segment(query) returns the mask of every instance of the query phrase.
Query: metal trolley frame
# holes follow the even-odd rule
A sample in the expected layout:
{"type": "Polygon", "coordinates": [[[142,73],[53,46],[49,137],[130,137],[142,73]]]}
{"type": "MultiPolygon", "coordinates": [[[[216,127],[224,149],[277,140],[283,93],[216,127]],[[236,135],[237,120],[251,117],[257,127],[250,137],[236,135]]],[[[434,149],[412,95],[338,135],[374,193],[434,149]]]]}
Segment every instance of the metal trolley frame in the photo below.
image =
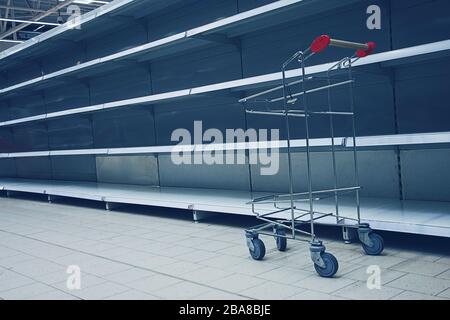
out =
{"type": "Polygon", "coordinates": [[[338,269],[338,261],[332,254],[325,252],[326,248],[316,236],[314,226],[317,221],[327,217],[334,217],[337,225],[346,229],[351,228],[356,229],[364,250],[368,255],[378,255],[384,250],[383,238],[371,230],[369,224],[361,223],[360,204],[360,190],[358,172],[356,136],[354,107],[352,66],[358,59],[371,55],[376,45],[372,42],[364,44],[333,39],[326,35],[322,35],[314,40],[310,47],[303,51],[298,51],[282,65],[282,85],[244,98],[238,101],[246,104],[246,112],[266,116],[284,116],[287,133],[287,144],[289,187],[289,194],[278,194],[257,198],[249,202],[256,217],[265,223],[246,230],[247,243],[251,256],[256,260],[262,260],[265,255],[265,247],[263,242],[259,239],[259,235],[274,236],[279,251],[285,251],[287,246],[287,239],[309,242],[312,261],[318,274],[323,277],[333,277],[338,269]],[[328,116],[329,120],[334,187],[327,190],[314,190],[312,181],[311,154],[314,145],[310,136],[310,119],[314,116],[328,116]],[[355,185],[342,188],[338,187],[338,173],[336,155],[336,149],[342,146],[347,146],[347,142],[344,138],[342,144],[338,144],[335,136],[334,117],[351,117],[352,127],[351,145],[353,154],[355,185]],[[290,118],[304,118],[305,130],[306,137],[305,141],[307,164],[307,179],[308,191],[299,193],[294,191],[292,148],[290,125],[290,118]],[[344,58],[329,68],[325,75],[319,76],[307,76],[306,71],[306,60],[330,46],[357,50],[353,56],[344,58]],[[350,103],[348,111],[334,111],[332,105],[332,88],[348,86],[350,103]],[[351,193],[355,194],[356,218],[342,216],[340,212],[339,196],[345,193],[351,193]],[[308,108],[308,95],[323,91],[327,93],[328,106],[327,110],[313,111],[308,108]],[[328,197],[334,197],[335,207],[334,212],[320,212],[315,209],[315,202],[328,197]],[[248,108],[248,102],[261,103],[274,103],[283,101],[283,110],[275,110],[268,108],[262,111],[248,108]],[[299,62],[301,71],[300,79],[288,83],[286,77],[286,70],[293,62],[299,62]],[[310,80],[325,81],[324,86],[308,89],[306,85],[310,80]],[[276,98],[262,99],[260,98],[282,89],[283,96],[276,98]],[[269,205],[274,208],[262,212],[257,210],[258,205],[269,205]],[[309,203],[308,209],[298,207],[298,202],[303,201],[309,203]],[[303,225],[309,225],[309,232],[299,228],[303,225]],[[298,93],[291,93],[296,86],[301,88],[298,93]],[[301,109],[291,107],[300,101],[301,109]],[[307,239],[300,238],[299,235],[307,236],[307,239]]]}

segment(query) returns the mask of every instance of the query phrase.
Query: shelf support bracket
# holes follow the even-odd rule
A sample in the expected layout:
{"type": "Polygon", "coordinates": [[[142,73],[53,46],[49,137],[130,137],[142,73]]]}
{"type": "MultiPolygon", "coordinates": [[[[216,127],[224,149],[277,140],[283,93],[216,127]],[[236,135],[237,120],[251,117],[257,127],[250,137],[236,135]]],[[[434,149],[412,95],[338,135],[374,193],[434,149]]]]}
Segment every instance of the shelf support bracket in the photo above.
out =
{"type": "Polygon", "coordinates": [[[105,210],[107,211],[111,211],[118,208],[123,206],[123,204],[119,203],[112,202],[106,201],[105,204],[105,210]]]}
{"type": "Polygon", "coordinates": [[[214,43],[229,45],[239,48],[241,47],[240,41],[226,37],[227,36],[216,34],[218,35],[197,35],[192,38],[196,39],[214,43]]]}
{"type": "Polygon", "coordinates": [[[207,219],[216,215],[215,213],[200,211],[198,211],[194,209],[192,211],[193,215],[193,219],[194,223],[198,223],[203,220],[207,219]]]}
{"type": "Polygon", "coordinates": [[[53,203],[57,200],[62,198],[63,197],[52,195],[47,195],[48,203],[52,204],[53,203]]]}

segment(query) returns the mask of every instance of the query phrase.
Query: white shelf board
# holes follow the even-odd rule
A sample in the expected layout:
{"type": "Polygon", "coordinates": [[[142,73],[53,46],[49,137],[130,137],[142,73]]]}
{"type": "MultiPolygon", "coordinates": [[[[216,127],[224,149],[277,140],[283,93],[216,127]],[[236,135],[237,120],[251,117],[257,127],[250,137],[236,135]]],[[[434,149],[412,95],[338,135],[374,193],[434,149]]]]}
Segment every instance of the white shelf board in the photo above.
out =
{"type": "MultiPolygon", "coordinates": [[[[356,142],[357,146],[362,147],[394,146],[401,145],[410,145],[433,144],[450,143],[450,132],[436,132],[434,133],[423,133],[409,134],[387,135],[378,136],[358,137],[356,142]]],[[[353,147],[353,139],[347,138],[345,144],[348,147],[353,147]]]]}
{"type": "MultiPolygon", "coordinates": [[[[69,115],[78,114],[142,104],[153,104],[162,103],[173,100],[198,96],[202,94],[225,90],[242,91],[250,88],[262,87],[281,82],[282,76],[281,72],[268,74],[208,85],[169,92],[110,102],[102,104],[69,109],[56,112],[38,115],[31,117],[16,119],[0,122],[0,127],[15,125],[35,121],[40,121],[48,119],[52,119],[69,115]]],[[[355,67],[415,57],[421,55],[445,51],[450,51],[450,40],[443,41],[381,53],[376,54],[360,60],[355,63],[355,67]]],[[[337,62],[332,62],[319,65],[311,66],[306,68],[306,74],[312,75],[326,71],[337,62]]],[[[287,71],[287,78],[295,78],[301,75],[301,69],[287,71]]]]}
{"type": "MultiPolygon", "coordinates": [[[[237,150],[281,149],[282,150],[287,148],[287,140],[271,141],[249,142],[221,144],[180,145],[134,147],[89,149],[27,152],[7,153],[0,153],[0,159],[11,158],[40,157],[54,156],[87,155],[116,155],[139,154],[155,154],[177,152],[199,152],[237,150]]],[[[404,134],[376,136],[357,137],[356,142],[358,147],[370,147],[433,144],[450,144],[450,132],[440,132],[438,133],[404,134]]],[[[329,147],[333,144],[331,138],[318,138],[310,140],[310,147],[329,147]]],[[[353,147],[353,138],[347,137],[337,137],[334,141],[335,146],[346,147],[353,147]]],[[[291,141],[291,148],[306,148],[306,139],[296,139],[291,141]]]]}
{"type": "MultiPolygon", "coordinates": [[[[86,182],[78,182],[47,180],[33,180],[0,178],[0,190],[4,190],[60,196],[109,202],[154,206],[243,215],[252,215],[251,206],[247,204],[252,198],[267,195],[264,193],[251,193],[247,191],[238,191],[211,189],[201,189],[166,187],[154,187],[86,182]]],[[[450,237],[450,202],[420,201],[405,201],[383,198],[361,198],[361,214],[363,222],[369,222],[374,229],[445,237],[450,237]]],[[[349,198],[342,198],[340,203],[341,207],[340,211],[343,216],[355,217],[354,200],[349,198]]],[[[315,209],[324,212],[332,212],[334,208],[334,199],[327,199],[315,203],[315,209]]],[[[334,223],[334,219],[325,219],[318,222],[326,224],[334,223]]],[[[262,211],[270,211],[270,205],[266,205],[262,211]]],[[[298,207],[307,206],[307,203],[297,203],[298,207]]]]}

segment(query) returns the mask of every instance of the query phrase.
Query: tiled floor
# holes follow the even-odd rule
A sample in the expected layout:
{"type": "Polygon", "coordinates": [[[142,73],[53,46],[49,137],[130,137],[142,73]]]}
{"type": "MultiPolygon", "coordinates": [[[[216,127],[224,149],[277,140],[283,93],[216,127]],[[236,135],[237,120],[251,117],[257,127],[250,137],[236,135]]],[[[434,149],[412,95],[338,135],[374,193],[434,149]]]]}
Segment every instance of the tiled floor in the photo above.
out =
{"type": "Polygon", "coordinates": [[[328,251],[336,255],[340,264],[340,270],[334,279],[324,279],[317,276],[311,263],[307,244],[290,241],[288,252],[277,253],[272,239],[264,239],[267,249],[266,258],[260,263],[249,258],[242,229],[255,221],[237,216],[220,216],[195,224],[187,212],[137,207],[123,207],[120,211],[106,212],[96,203],[61,203],[51,204],[35,199],[16,199],[0,198],[0,299],[7,299],[450,299],[450,256],[447,239],[427,238],[428,246],[422,246],[423,237],[409,237],[407,241],[396,241],[397,235],[390,235],[384,255],[377,257],[365,256],[359,244],[344,245],[340,240],[335,229],[321,229],[328,251]],[[379,266],[381,273],[381,288],[369,290],[367,268],[373,265],[379,266]],[[69,266],[78,266],[81,272],[81,289],[71,289],[67,286],[69,266]]]}

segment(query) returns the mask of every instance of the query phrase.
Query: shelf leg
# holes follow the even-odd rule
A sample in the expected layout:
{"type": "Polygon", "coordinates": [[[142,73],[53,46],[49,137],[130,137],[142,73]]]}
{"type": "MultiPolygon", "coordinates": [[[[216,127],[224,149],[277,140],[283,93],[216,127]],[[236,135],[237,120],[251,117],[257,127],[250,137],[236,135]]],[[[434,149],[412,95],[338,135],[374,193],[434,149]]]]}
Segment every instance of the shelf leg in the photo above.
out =
{"type": "Polygon", "coordinates": [[[106,211],[111,211],[120,207],[124,205],[120,203],[110,202],[106,201],[105,203],[105,207],[106,211]]]}
{"type": "Polygon", "coordinates": [[[199,223],[201,221],[213,216],[217,215],[216,213],[206,212],[194,210],[192,211],[193,215],[193,220],[195,223],[199,223]]]}
{"type": "Polygon", "coordinates": [[[20,194],[20,192],[14,191],[6,190],[6,196],[7,198],[11,198],[15,196],[16,195],[20,194]]]}
{"type": "Polygon", "coordinates": [[[346,227],[342,227],[343,237],[344,243],[349,244],[350,244],[354,241],[353,240],[357,238],[357,234],[355,229],[353,228],[346,227]]]}
{"type": "Polygon", "coordinates": [[[48,203],[50,203],[50,204],[55,202],[57,200],[63,197],[52,195],[47,195],[48,203]]]}

